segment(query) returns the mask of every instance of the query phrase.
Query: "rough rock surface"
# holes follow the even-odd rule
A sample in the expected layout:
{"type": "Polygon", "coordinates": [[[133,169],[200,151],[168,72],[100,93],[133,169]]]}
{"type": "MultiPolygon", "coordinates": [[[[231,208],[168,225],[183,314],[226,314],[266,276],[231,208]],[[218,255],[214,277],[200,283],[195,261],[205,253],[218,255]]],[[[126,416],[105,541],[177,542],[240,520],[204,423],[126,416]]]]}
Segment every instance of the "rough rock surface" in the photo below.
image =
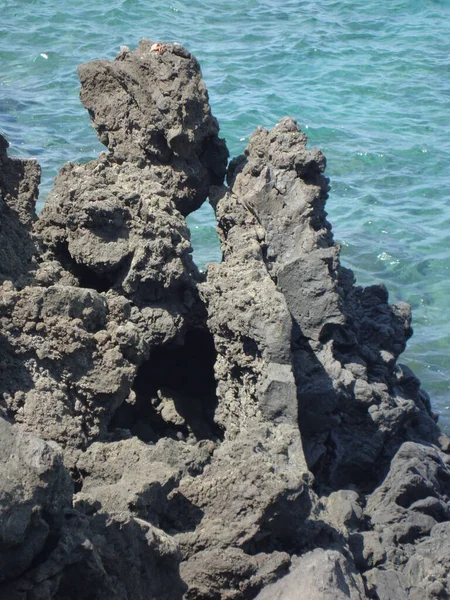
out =
{"type": "Polygon", "coordinates": [[[342,600],[346,599],[361,600],[365,597],[363,582],[361,577],[354,568],[342,554],[334,550],[324,550],[319,548],[302,556],[290,574],[275,583],[268,586],[257,596],[257,600],[342,600]]]}
{"type": "Polygon", "coordinates": [[[166,535],[146,522],[133,518],[127,513],[89,517],[72,508],[73,483],[64,465],[56,444],[49,444],[0,419],[0,453],[1,463],[0,516],[0,599],[5,600],[25,600],[29,598],[88,599],[93,597],[105,600],[112,597],[122,600],[129,598],[145,598],[148,594],[167,599],[181,596],[186,587],[178,575],[179,552],[175,543],[166,535]]]}
{"type": "Polygon", "coordinates": [[[4,581],[6,577],[15,578],[19,576],[29,568],[33,561],[43,550],[47,541],[61,526],[62,511],[72,503],[73,484],[62,463],[61,456],[49,445],[40,439],[22,432],[18,427],[0,419],[0,451],[1,479],[0,502],[0,581],[4,581]]]}
{"type": "Polygon", "coordinates": [[[7,149],[9,145],[6,139],[0,133],[0,283],[6,280],[12,280],[19,285],[23,285],[29,280],[30,274],[34,269],[34,258],[35,249],[30,237],[30,230],[35,217],[34,212],[40,178],[40,167],[36,161],[13,158],[7,157],[7,149]]]}
{"type": "MultiPolygon", "coordinates": [[[[409,307],[404,304],[389,307],[387,291],[382,285],[363,289],[353,286],[353,274],[339,265],[339,247],[334,244],[324,208],[329,181],[323,176],[325,158],[319,151],[306,149],[306,138],[292,119],[284,119],[270,132],[260,129],[255,132],[244,155],[231,163],[228,176],[230,188],[217,206],[219,223],[226,234],[226,246],[234,244],[234,230],[230,222],[230,203],[238,212],[247,211],[249,221],[243,228],[253,230],[258,238],[257,246],[266,271],[283,297],[292,320],[285,347],[290,351],[299,409],[299,424],[309,467],[331,486],[346,486],[357,476],[360,484],[364,476],[374,482],[374,471],[387,453],[387,460],[392,456],[392,448],[406,437],[436,441],[440,435],[430,415],[425,392],[421,392],[419,382],[406,367],[397,366],[396,360],[411,333],[409,307]]],[[[276,330],[283,331],[286,323],[284,316],[276,330]]],[[[226,269],[226,249],[224,264],[218,268],[226,269]]]]}
{"type": "Polygon", "coordinates": [[[328,188],[323,154],[306,146],[306,137],[293,119],[285,118],[270,131],[258,128],[243,155],[231,161],[224,186],[227,151],[211,112],[197,60],[182,46],[142,41],[133,53],[124,46],[114,61],[94,61],[80,67],[81,98],[107,151],[86,165],[69,164],[62,168],[39,218],[34,213],[39,171],[37,163],[8,158],[6,140],[0,136],[0,285],[0,448],[3,476],[0,482],[0,598],[5,600],[144,599],[231,600],[262,598],[444,599],[450,597],[449,561],[450,493],[450,440],[437,428],[428,397],[411,371],[396,362],[412,332],[408,305],[390,306],[385,286],[356,287],[351,272],[341,266],[325,211],[328,188]],[[201,276],[192,260],[189,231],[184,218],[208,197],[215,210],[224,259],[201,276]]]}

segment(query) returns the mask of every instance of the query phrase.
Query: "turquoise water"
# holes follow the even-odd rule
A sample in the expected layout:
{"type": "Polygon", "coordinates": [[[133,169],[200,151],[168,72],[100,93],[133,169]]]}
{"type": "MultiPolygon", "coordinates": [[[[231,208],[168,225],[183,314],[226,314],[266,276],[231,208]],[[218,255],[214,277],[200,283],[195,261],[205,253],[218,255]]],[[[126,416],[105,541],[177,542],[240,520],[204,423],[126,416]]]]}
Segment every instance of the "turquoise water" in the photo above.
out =
{"type": "MultiPolygon", "coordinates": [[[[353,270],[362,285],[383,281],[388,287],[392,301],[405,300],[412,304],[415,333],[403,358],[422,380],[446,429],[450,430],[450,144],[450,0],[255,0],[191,1],[97,0],[60,1],[0,0],[0,128],[11,143],[10,155],[37,158],[42,166],[41,204],[59,167],[69,160],[86,161],[96,156],[101,149],[78,98],[77,64],[96,58],[114,58],[122,44],[134,48],[141,37],[164,41],[177,41],[188,47],[200,60],[212,106],[233,156],[243,151],[250,133],[260,124],[270,128],[285,114],[297,118],[312,144],[320,147],[327,156],[332,187],[327,207],[335,236],[343,245],[343,262],[353,270]]],[[[196,260],[200,266],[220,258],[211,211],[206,206],[190,218],[196,260]]]]}

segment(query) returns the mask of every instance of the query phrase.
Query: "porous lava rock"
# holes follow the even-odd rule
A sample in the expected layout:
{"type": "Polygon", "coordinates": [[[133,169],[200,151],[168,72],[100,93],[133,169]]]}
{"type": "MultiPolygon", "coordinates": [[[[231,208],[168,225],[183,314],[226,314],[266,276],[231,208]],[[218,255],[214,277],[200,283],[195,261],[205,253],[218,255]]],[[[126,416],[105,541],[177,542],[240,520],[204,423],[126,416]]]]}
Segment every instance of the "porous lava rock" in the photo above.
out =
{"type": "Polygon", "coordinates": [[[0,599],[5,600],[25,600],[29,598],[88,599],[93,597],[104,600],[112,597],[122,600],[147,597],[151,593],[155,597],[168,599],[181,596],[186,587],[179,576],[179,552],[175,542],[160,530],[141,520],[132,518],[128,513],[90,517],[72,508],[73,482],[63,464],[62,455],[57,445],[23,432],[22,428],[0,419],[0,473],[1,477],[0,498],[0,599]]]}
{"type": "Polygon", "coordinates": [[[317,600],[343,600],[347,599],[356,600],[363,600],[365,596],[364,585],[361,577],[344,555],[335,550],[326,550],[319,548],[303,555],[289,574],[275,583],[268,586],[257,596],[257,600],[317,600]]]}
{"type": "MultiPolygon", "coordinates": [[[[218,355],[215,367],[219,402],[216,417],[226,430],[226,439],[238,439],[242,430],[251,430],[251,423],[269,421],[274,428],[297,420],[308,470],[312,473],[306,496],[310,507],[303,513],[297,500],[297,519],[290,517],[290,534],[278,537],[272,531],[269,538],[279,551],[290,549],[293,577],[269,593],[304,598],[305,586],[287,583],[295,579],[295,555],[307,556],[311,570],[318,573],[318,582],[327,577],[324,558],[313,548],[339,549],[352,573],[356,563],[363,573],[373,565],[361,562],[361,543],[367,539],[366,558],[373,542],[383,567],[398,576],[401,559],[414,556],[415,546],[428,536],[436,522],[431,506],[446,521],[450,498],[444,482],[450,473],[442,451],[448,449],[448,438],[440,433],[430,407],[429,399],[411,370],[395,362],[412,334],[409,307],[402,303],[390,307],[385,286],[377,285],[364,289],[355,286],[352,273],[339,264],[339,247],[334,243],[324,207],[329,185],[324,175],[325,159],[319,151],[306,149],[306,138],[292,119],[284,119],[270,131],[259,128],[252,136],[243,156],[233,160],[228,171],[228,187],[214,188],[211,198],[219,224],[223,258],[221,265],[209,265],[206,282],[199,286],[208,310],[208,326],[213,334],[218,355]],[[395,473],[386,480],[391,494],[384,495],[383,512],[406,534],[382,537],[371,506],[383,491],[382,483],[390,468],[395,473]],[[409,488],[411,496],[421,498],[423,488],[434,491],[435,499],[426,499],[407,514],[397,507],[398,499],[394,492],[397,484],[409,488]],[[409,440],[411,456],[424,451],[420,443],[435,447],[420,474],[406,464],[404,440],[409,440]],[[396,559],[384,564],[392,542],[396,550],[396,559]],[[439,464],[440,479],[429,472],[433,464],[439,464]]],[[[400,581],[404,592],[426,593],[428,583],[401,572],[400,581]]],[[[337,575],[331,575],[323,590],[309,582],[311,598],[335,593],[337,575]]],[[[345,597],[364,597],[361,582],[354,589],[343,583],[345,597]]],[[[377,570],[366,580],[368,597],[377,593],[377,570]]],[[[432,589],[448,590],[442,565],[432,589]]],[[[445,563],[439,549],[436,558],[439,565],[445,563]]]]}
{"type": "Polygon", "coordinates": [[[7,151],[9,144],[5,138],[0,134],[0,283],[6,280],[12,280],[23,286],[30,278],[30,273],[35,269],[34,260],[35,248],[30,238],[30,230],[35,217],[35,205],[38,194],[38,185],[40,181],[40,167],[36,160],[28,159],[8,158],[7,151]]]}
{"type": "Polygon", "coordinates": [[[342,267],[324,207],[329,189],[323,153],[309,147],[295,120],[285,117],[272,130],[256,129],[243,155],[230,161],[226,185],[222,184],[228,154],[211,111],[197,60],[182,46],[142,40],[134,52],[124,46],[114,61],[100,60],[80,66],[81,97],[100,139],[109,149],[87,165],[70,163],[62,168],[38,218],[34,212],[39,174],[37,162],[8,158],[6,140],[0,136],[1,293],[0,302],[0,448],[3,476],[0,482],[0,598],[11,600],[145,600],[242,600],[254,598],[325,598],[449,598],[450,439],[439,431],[427,396],[414,374],[397,360],[412,333],[409,307],[403,303],[391,306],[384,285],[359,288],[350,271],[342,267]],[[192,261],[189,230],[184,218],[208,197],[215,210],[223,258],[201,275],[192,261]]]}
{"type": "MultiPolygon", "coordinates": [[[[340,265],[338,245],[334,243],[324,208],[328,190],[328,181],[324,176],[325,158],[319,151],[306,149],[306,138],[293,119],[285,118],[269,132],[261,128],[253,134],[244,155],[232,161],[228,174],[229,190],[221,190],[216,210],[224,242],[224,263],[215,269],[227,271],[227,254],[250,233],[237,234],[230,215],[230,205],[247,217],[244,229],[254,231],[253,253],[259,253],[262,268],[271,278],[278,293],[282,295],[291,323],[286,333],[285,317],[275,329],[278,333],[285,331],[285,353],[289,353],[299,411],[299,423],[308,466],[330,486],[344,486],[356,479],[361,484],[364,477],[374,481],[375,472],[386,451],[388,461],[392,456],[392,448],[407,436],[437,442],[440,435],[431,414],[425,393],[420,390],[420,383],[406,367],[398,366],[396,361],[411,334],[409,305],[402,303],[390,307],[386,288],[381,285],[364,288],[355,287],[352,273],[340,265]]],[[[245,288],[235,291],[234,298],[249,294],[245,288]]],[[[261,347],[259,340],[254,337],[247,344],[261,347]]],[[[212,280],[216,271],[210,269],[208,280],[212,280]]],[[[250,242],[241,252],[250,252],[250,242]]],[[[220,318],[212,312],[211,321],[220,318]]]]}
{"type": "MultiPolygon", "coordinates": [[[[50,543],[45,542],[45,529],[31,488],[29,505],[37,517],[29,524],[29,547],[19,545],[17,563],[25,565],[18,576],[4,568],[1,594],[6,598],[26,598],[30,593],[39,598],[120,598],[180,598],[186,586],[179,577],[180,552],[176,541],[163,532],[140,506],[155,507],[170,489],[162,480],[167,477],[173,488],[184,472],[197,472],[201,467],[184,468],[185,463],[203,465],[210,455],[202,439],[211,434],[214,399],[210,377],[202,378],[206,365],[211,364],[211,342],[203,327],[202,307],[196,289],[199,274],[190,256],[189,230],[179,209],[187,213],[207,195],[209,180],[222,181],[228,151],[217,136],[217,123],[212,116],[196,59],[180,48],[165,54],[163,64],[144,41],[138,51],[147,55],[144,72],[153,65],[157,81],[167,60],[179,66],[180,81],[172,88],[171,112],[179,110],[178,89],[189,88],[193,95],[181,108],[178,150],[159,155],[129,151],[127,162],[120,153],[118,137],[110,153],[87,165],[68,165],[62,169],[39,220],[34,213],[39,167],[34,161],[26,162],[8,158],[3,137],[1,149],[2,200],[5,209],[3,250],[12,250],[5,263],[1,301],[1,412],[24,435],[32,432],[58,451],[64,475],[71,474],[80,510],[70,509],[72,494],[57,516],[64,525],[51,530],[50,543]],[[85,454],[95,441],[101,441],[110,451],[122,443],[125,464],[146,445],[132,435],[154,442],[167,437],[180,450],[179,437],[191,437],[185,452],[162,453],[159,471],[135,473],[128,484],[122,480],[114,492],[114,475],[110,473],[108,484],[112,490],[110,503],[85,454]],[[192,383],[186,387],[185,366],[199,366],[186,376],[192,383]],[[196,396],[193,383],[198,375],[203,379],[196,396]],[[215,155],[213,171],[204,165],[215,155]],[[202,401],[212,404],[206,410],[202,401]],[[188,149],[183,158],[183,143],[188,149]]],[[[20,511],[21,490],[15,488],[7,500],[20,511]]],[[[136,84],[151,99],[149,76],[136,84]]],[[[147,115],[156,140],[158,136],[152,114],[147,115]]],[[[166,117],[175,124],[176,113],[166,117]]],[[[22,527],[28,527],[24,513],[22,527]]],[[[124,122],[118,131],[128,129],[124,122]]],[[[56,522],[53,513],[47,518],[56,522]]]]}

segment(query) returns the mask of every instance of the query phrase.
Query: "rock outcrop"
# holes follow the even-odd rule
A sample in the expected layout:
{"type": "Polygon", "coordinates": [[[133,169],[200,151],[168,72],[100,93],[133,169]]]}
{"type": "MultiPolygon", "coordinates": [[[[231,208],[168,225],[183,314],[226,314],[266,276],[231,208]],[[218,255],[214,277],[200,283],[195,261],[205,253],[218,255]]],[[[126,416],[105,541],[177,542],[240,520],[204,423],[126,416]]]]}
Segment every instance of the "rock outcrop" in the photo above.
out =
{"type": "Polygon", "coordinates": [[[356,287],[352,273],[342,267],[325,210],[328,188],[323,153],[306,147],[306,137],[293,119],[285,118],[270,131],[258,128],[243,155],[232,160],[223,184],[228,153],[211,110],[197,60],[181,46],[142,40],[134,53],[124,46],[114,61],[94,61],[80,67],[81,98],[107,151],[86,165],[69,164],[62,168],[40,216],[34,214],[39,174],[38,163],[8,158],[6,140],[0,138],[1,245],[0,356],[1,371],[0,598],[22,600],[185,598],[189,600],[364,598],[449,598],[450,440],[438,430],[427,395],[412,372],[397,361],[412,332],[408,305],[389,305],[385,286],[356,287]],[[223,258],[202,276],[192,261],[189,230],[184,218],[209,197],[216,214],[223,258]]]}
{"type": "Polygon", "coordinates": [[[30,279],[30,274],[34,269],[34,259],[35,249],[30,237],[30,232],[32,224],[35,219],[35,204],[38,193],[38,185],[40,181],[40,167],[36,161],[11,158],[7,156],[7,149],[9,145],[6,139],[0,133],[0,243],[0,283],[7,281],[13,281],[20,286],[26,284],[30,279]]]}
{"type": "Polygon", "coordinates": [[[63,464],[61,452],[55,444],[25,433],[20,428],[1,419],[0,455],[1,459],[0,522],[0,599],[5,600],[24,600],[28,598],[93,598],[105,599],[110,598],[142,598],[149,594],[159,598],[181,597],[186,587],[179,577],[179,552],[175,542],[161,531],[142,520],[131,518],[128,512],[89,516],[72,509],[73,482],[63,464]]]}

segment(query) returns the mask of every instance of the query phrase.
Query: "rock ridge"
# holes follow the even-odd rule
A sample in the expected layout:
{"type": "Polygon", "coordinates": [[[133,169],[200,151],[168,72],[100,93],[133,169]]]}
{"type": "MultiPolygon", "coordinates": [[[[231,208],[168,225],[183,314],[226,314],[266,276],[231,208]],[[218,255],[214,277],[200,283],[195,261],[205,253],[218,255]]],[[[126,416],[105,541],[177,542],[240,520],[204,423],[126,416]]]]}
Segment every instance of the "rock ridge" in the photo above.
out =
{"type": "Polygon", "coordinates": [[[70,163],[61,168],[40,215],[35,214],[40,170],[36,162],[9,158],[7,141],[0,135],[0,279],[1,451],[0,508],[0,600],[177,599],[195,600],[371,598],[380,600],[450,598],[450,439],[438,429],[428,396],[410,369],[397,361],[412,333],[410,309],[405,303],[390,306],[385,286],[356,287],[352,272],[342,266],[325,209],[329,188],[324,154],[307,146],[307,138],[293,118],[284,118],[270,130],[256,129],[243,155],[228,161],[228,151],[212,112],[198,61],[182,46],[143,39],[134,52],[123,46],[114,61],[96,60],[79,67],[80,97],[106,150],[86,165],[70,163]],[[223,258],[201,275],[192,259],[189,229],[184,218],[208,198],[215,211],[223,258]]]}

